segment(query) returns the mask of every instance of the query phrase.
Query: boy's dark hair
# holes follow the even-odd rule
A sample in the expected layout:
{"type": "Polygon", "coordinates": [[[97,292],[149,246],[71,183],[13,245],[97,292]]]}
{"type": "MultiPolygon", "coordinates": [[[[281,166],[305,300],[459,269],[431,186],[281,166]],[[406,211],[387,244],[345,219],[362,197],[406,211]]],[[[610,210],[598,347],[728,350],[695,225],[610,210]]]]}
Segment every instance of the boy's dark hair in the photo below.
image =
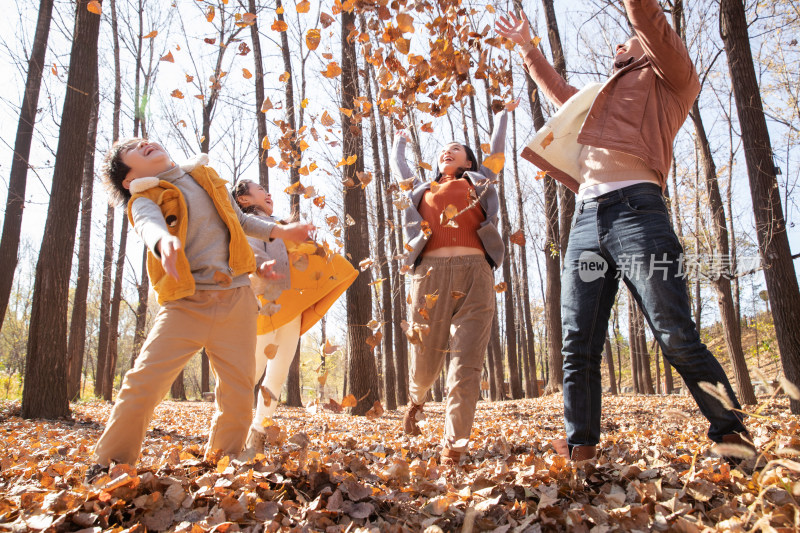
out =
{"type": "Polygon", "coordinates": [[[243,213],[251,214],[256,212],[257,206],[253,205],[247,206],[242,206],[238,197],[249,194],[249,185],[255,183],[251,180],[247,179],[242,179],[237,182],[232,189],[231,193],[243,213]]]}
{"type": "Polygon", "coordinates": [[[122,161],[122,156],[128,151],[146,139],[142,138],[129,138],[115,142],[106,154],[104,159],[101,173],[102,181],[110,197],[110,204],[118,206],[125,206],[131,197],[131,192],[122,185],[131,168],[122,161]]]}
{"type": "MultiPolygon", "coordinates": [[[[479,167],[477,159],[474,153],[470,147],[457,141],[451,141],[444,146],[452,144],[457,144],[461,145],[464,149],[466,153],[468,161],[471,162],[471,167],[467,169],[461,169],[456,177],[459,178],[462,176],[464,171],[477,171],[479,167]]],[[[433,181],[438,181],[441,177],[441,172],[438,167],[438,164],[435,165],[436,170],[436,174],[433,181]]]]}

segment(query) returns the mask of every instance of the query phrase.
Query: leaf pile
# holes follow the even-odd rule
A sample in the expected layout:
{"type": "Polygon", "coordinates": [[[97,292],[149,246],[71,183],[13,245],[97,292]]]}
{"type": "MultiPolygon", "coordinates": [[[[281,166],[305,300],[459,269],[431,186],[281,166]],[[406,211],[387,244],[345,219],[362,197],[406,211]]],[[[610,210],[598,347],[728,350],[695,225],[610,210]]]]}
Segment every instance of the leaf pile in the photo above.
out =
{"type": "Polygon", "coordinates": [[[543,531],[590,531],[635,530],[678,531],[727,530],[791,531],[797,529],[800,492],[798,417],[788,414],[787,399],[771,399],[758,416],[746,421],[763,455],[754,472],[753,462],[735,470],[711,452],[711,444],[704,436],[707,426],[690,397],[604,396],[603,439],[598,462],[574,465],[555,454],[548,441],[562,435],[562,397],[558,395],[538,399],[496,403],[480,402],[468,456],[457,469],[438,464],[444,405],[426,404],[421,438],[402,435],[402,413],[377,410],[370,419],[319,409],[279,408],[274,424],[267,428],[269,443],[265,454],[246,464],[226,456],[203,461],[203,446],[214,409],[211,403],[163,402],[157,409],[136,468],[120,464],[89,486],[82,479],[111,405],[99,402],[75,404],[73,421],[29,421],[19,418],[19,404],[0,403],[2,453],[0,457],[0,531],[40,530],[57,531],[147,530],[202,531],[288,530],[343,531],[543,531]]]}

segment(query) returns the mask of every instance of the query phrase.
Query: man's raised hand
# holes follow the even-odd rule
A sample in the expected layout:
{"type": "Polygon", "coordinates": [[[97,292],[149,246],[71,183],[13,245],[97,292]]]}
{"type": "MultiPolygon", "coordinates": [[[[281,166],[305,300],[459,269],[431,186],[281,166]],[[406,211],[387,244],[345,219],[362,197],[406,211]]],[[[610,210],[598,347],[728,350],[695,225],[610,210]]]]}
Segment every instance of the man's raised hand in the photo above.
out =
{"type": "Polygon", "coordinates": [[[177,268],[177,262],[178,252],[181,248],[181,243],[179,238],[172,235],[162,237],[158,244],[159,251],[161,258],[161,263],[166,273],[176,280],[179,280],[179,276],[177,268]]]}
{"type": "Polygon", "coordinates": [[[524,45],[531,42],[530,25],[524,12],[520,10],[520,16],[519,18],[509,11],[508,17],[502,17],[496,22],[495,27],[498,34],[520,45],[524,45]]]}

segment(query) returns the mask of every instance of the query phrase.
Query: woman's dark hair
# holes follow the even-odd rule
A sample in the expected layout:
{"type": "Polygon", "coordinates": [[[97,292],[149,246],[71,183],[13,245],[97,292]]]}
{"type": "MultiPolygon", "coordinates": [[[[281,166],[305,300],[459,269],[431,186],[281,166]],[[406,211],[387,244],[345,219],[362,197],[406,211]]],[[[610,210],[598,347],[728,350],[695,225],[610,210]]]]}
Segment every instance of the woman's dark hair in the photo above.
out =
{"type": "Polygon", "coordinates": [[[254,205],[247,206],[243,206],[239,200],[241,196],[249,194],[249,190],[250,184],[256,183],[251,180],[244,179],[237,182],[232,189],[231,193],[239,206],[242,212],[250,214],[255,213],[258,207],[254,205]]]}
{"type": "MultiPolygon", "coordinates": [[[[452,144],[458,144],[463,147],[467,156],[468,161],[471,163],[471,167],[466,169],[459,169],[456,177],[459,178],[462,176],[464,171],[477,171],[479,167],[477,159],[474,153],[470,147],[457,141],[451,141],[444,146],[452,144]]],[[[441,172],[439,169],[438,161],[434,166],[436,170],[434,181],[438,181],[441,177],[441,172]]]]}

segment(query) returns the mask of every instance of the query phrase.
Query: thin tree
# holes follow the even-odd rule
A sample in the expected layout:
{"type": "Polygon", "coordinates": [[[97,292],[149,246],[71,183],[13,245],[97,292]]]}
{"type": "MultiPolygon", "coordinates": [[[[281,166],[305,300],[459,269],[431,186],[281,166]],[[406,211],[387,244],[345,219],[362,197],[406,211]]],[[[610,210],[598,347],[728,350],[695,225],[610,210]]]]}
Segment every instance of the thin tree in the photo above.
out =
{"type": "Polygon", "coordinates": [[[70,402],[79,398],[86,337],[87,298],[90,274],[89,270],[91,229],[92,223],[92,207],[97,126],[99,114],[99,92],[96,85],[93,90],[93,102],[84,160],[83,177],[81,187],[81,211],[78,259],[78,275],[74,294],[68,341],[67,360],[67,397],[70,402]]]}
{"type": "Polygon", "coordinates": [[[67,315],[69,282],[76,231],[82,172],[92,106],[92,96],[97,74],[97,43],[99,31],[100,16],[87,10],[87,0],[77,1],[66,93],[61,118],[49,206],[41,247],[46,253],[40,254],[37,264],[28,342],[21,414],[25,418],[54,418],[69,415],[66,386],[67,315]]]}
{"type": "Polygon", "coordinates": [[[15,272],[18,261],[21,225],[23,212],[30,153],[46,52],[53,7],[53,0],[41,0],[38,14],[37,23],[31,54],[29,58],[26,84],[18,122],[11,169],[8,185],[8,193],[4,218],[2,237],[0,241],[0,272],[4,273],[0,278],[0,328],[4,321],[14,277],[11,273],[15,272]]]}
{"type": "MultiPolygon", "coordinates": [[[[790,249],[779,191],[772,150],[750,46],[744,3],[740,0],[720,0],[720,31],[727,57],[741,129],[760,253],[773,316],[783,369],[786,379],[795,384],[800,384],[800,330],[796,324],[797,313],[800,308],[800,291],[790,249]]],[[[800,414],[800,400],[792,398],[790,402],[791,413],[800,414]]]]}
{"type": "MultiPolygon", "coordinates": [[[[382,354],[383,358],[382,369],[385,402],[387,410],[395,410],[397,406],[397,378],[395,364],[393,323],[391,318],[392,314],[391,275],[386,250],[386,220],[384,203],[386,198],[383,192],[383,188],[385,181],[380,159],[377,125],[374,112],[377,110],[371,108],[369,112],[370,130],[370,138],[373,163],[377,224],[375,241],[377,250],[376,259],[380,277],[383,281],[380,285],[381,301],[378,307],[380,315],[376,318],[382,325],[382,354]]],[[[369,64],[362,70],[366,96],[368,102],[373,102],[369,64]]],[[[361,23],[364,32],[365,21],[362,16],[361,23]]]]}
{"type": "Polygon", "coordinates": [[[617,395],[618,391],[615,373],[614,368],[614,363],[611,343],[609,339],[608,334],[606,334],[605,345],[605,356],[609,377],[610,386],[610,390],[612,395],[617,395]]]}
{"type": "MultiPolygon", "coordinates": [[[[353,409],[353,414],[364,415],[379,398],[377,373],[374,358],[366,340],[370,329],[365,325],[370,321],[371,297],[368,275],[360,274],[346,292],[348,342],[347,384],[349,393],[354,395],[359,401],[353,409]]],[[[365,193],[356,174],[363,171],[363,147],[360,127],[347,113],[341,112],[343,160],[356,156],[353,164],[343,166],[343,181],[349,184],[344,188],[344,211],[359,223],[345,226],[344,234],[345,254],[356,264],[368,258],[370,251],[368,233],[363,226],[367,223],[367,213],[365,193]]],[[[341,14],[341,83],[342,109],[353,110],[359,92],[355,40],[347,38],[350,32],[356,30],[354,14],[345,10],[341,14]]]]}
{"type": "MultiPolygon", "coordinates": [[[[267,130],[265,114],[261,110],[262,105],[265,97],[264,82],[264,74],[261,45],[257,18],[250,27],[253,53],[255,76],[255,104],[257,129],[259,141],[258,148],[258,160],[259,184],[269,193],[269,168],[266,163],[268,155],[268,151],[266,147],[267,130]]],[[[250,13],[257,14],[256,0],[248,0],[248,5],[250,13]]]]}

